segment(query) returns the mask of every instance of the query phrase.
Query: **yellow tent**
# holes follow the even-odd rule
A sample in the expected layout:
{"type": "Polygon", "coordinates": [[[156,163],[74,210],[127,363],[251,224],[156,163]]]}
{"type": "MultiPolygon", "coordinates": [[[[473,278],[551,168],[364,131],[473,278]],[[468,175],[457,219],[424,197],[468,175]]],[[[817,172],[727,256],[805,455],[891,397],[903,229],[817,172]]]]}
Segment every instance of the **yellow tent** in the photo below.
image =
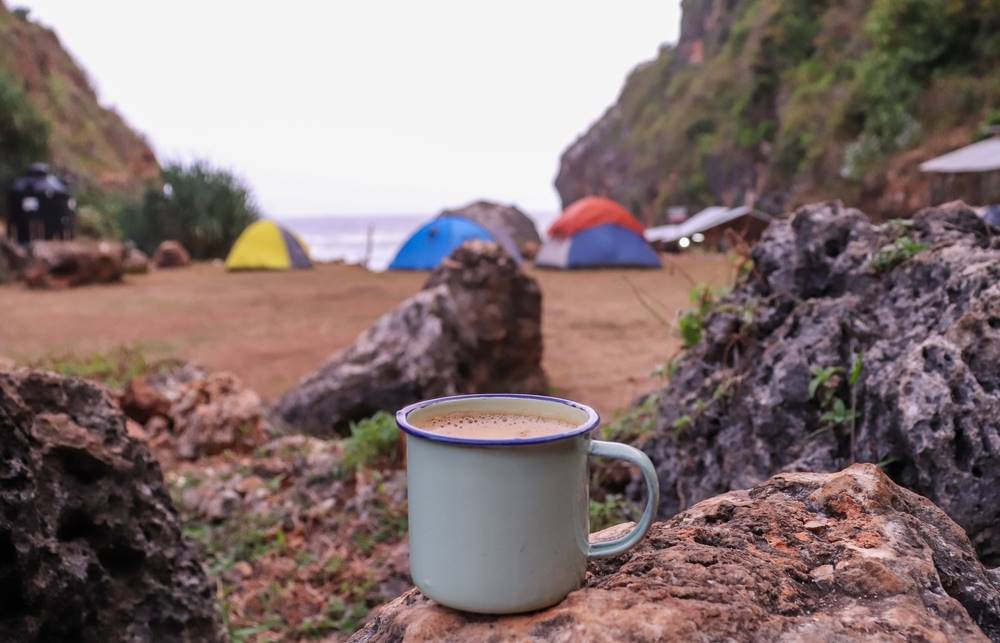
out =
{"type": "Polygon", "coordinates": [[[305,244],[292,233],[274,222],[265,220],[253,223],[244,230],[234,244],[225,262],[227,270],[281,270],[310,268],[312,264],[305,244]]]}

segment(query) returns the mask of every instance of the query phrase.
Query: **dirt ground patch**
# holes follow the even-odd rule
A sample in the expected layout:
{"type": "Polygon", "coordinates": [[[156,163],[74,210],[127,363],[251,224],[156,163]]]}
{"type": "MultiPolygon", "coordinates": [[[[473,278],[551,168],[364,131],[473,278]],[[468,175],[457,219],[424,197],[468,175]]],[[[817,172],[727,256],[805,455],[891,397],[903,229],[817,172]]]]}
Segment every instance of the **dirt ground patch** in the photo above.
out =
{"type": "MultiPolygon", "coordinates": [[[[331,353],[351,343],[370,323],[422,287],[426,273],[391,272],[375,273],[354,266],[322,265],[311,271],[264,273],[227,273],[219,263],[204,263],[181,269],[128,277],[125,283],[59,291],[29,291],[18,285],[0,286],[0,355],[24,362],[67,353],[82,355],[137,344],[153,355],[168,355],[194,360],[211,369],[232,370],[268,399],[272,399],[324,362],[331,353]]],[[[730,282],[734,269],[724,256],[691,254],[669,259],[667,268],[659,271],[544,271],[528,268],[539,281],[543,292],[544,366],[550,377],[553,393],[589,403],[605,415],[626,405],[637,395],[651,388],[650,371],[677,350],[678,340],[647,307],[673,322],[678,311],[689,306],[688,293],[694,281],[720,285],[730,282]]]]}

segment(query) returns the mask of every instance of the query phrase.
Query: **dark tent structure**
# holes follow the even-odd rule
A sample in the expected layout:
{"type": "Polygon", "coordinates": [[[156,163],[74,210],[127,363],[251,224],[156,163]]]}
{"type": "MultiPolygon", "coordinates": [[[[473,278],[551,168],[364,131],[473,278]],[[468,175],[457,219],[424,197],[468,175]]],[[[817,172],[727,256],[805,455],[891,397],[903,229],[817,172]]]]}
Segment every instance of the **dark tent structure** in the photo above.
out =
{"type": "Polygon", "coordinates": [[[36,240],[66,240],[74,238],[75,228],[75,202],[67,184],[50,171],[49,166],[43,163],[35,163],[24,174],[14,179],[7,192],[7,234],[10,239],[20,244],[26,244],[36,240]]]}

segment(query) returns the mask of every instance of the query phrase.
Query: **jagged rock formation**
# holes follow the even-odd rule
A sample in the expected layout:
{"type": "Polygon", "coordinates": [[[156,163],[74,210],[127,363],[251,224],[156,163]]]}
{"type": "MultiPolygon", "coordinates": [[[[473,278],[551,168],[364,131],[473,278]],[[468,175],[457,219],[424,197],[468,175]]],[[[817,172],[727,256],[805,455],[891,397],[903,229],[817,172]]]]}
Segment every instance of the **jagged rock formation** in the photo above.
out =
{"type": "Polygon", "coordinates": [[[100,241],[36,241],[29,244],[27,261],[22,271],[22,279],[28,287],[54,289],[100,283],[109,283],[121,281],[124,271],[124,263],[126,255],[125,247],[120,242],[100,241]]]}
{"type": "Polygon", "coordinates": [[[799,204],[837,197],[866,208],[871,214],[901,216],[931,204],[929,179],[918,170],[920,162],[973,141],[1000,101],[994,82],[999,74],[1000,17],[995,8],[973,3],[953,12],[946,3],[822,2],[807,0],[685,0],[679,42],[662,48],[655,59],[637,66],[629,75],[616,102],[563,154],[555,184],[564,205],[588,195],[610,196],[650,223],[663,222],[666,206],[750,205],[775,214],[799,204]]]}
{"type": "Polygon", "coordinates": [[[273,410],[289,426],[318,435],[330,435],[354,420],[365,418],[379,410],[392,411],[418,400],[446,395],[481,392],[544,392],[547,384],[542,370],[541,293],[535,280],[525,275],[513,260],[493,243],[469,242],[458,249],[431,274],[423,290],[380,319],[347,348],[334,355],[329,362],[281,397],[273,410]]]}
{"type": "Polygon", "coordinates": [[[86,74],[64,48],[53,31],[13,12],[0,1],[0,74],[10,78],[21,87],[34,111],[48,124],[50,161],[60,174],[72,179],[77,186],[138,194],[146,182],[160,178],[160,168],[152,150],[144,138],[129,127],[117,112],[101,105],[86,74]]]}
{"type": "Polygon", "coordinates": [[[165,365],[130,381],[122,394],[121,406],[129,417],[143,426],[150,447],[162,465],[173,464],[177,459],[190,460],[230,450],[243,453],[252,451],[264,442],[267,425],[264,406],[258,394],[245,386],[237,376],[228,372],[208,373],[199,367],[188,363],[165,365]]]}
{"type": "Polygon", "coordinates": [[[780,471],[831,471],[857,461],[881,464],[894,481],[928,497],[967,531],[985,563],[1000,565],[1000,232],[961,203],[918,212],[911,221],[872,225],[860,211],[829,203],[800,208],[790,219],[772,224],[753,252],[753,273],[717,304],[704,323],[702,341],[680,358],[669,386],[660,393],[657,430],[644,438],[643,447],[657,465],[661,482],[662,511],[668,516],[718,492],[751,486],[780,471]]]}
{"type": "Polygon", "coordinates": [[[443,211],[441,216],[451,215],[460,216],[470,219],[491,230],[497,229],[505,233],[514,241],[525,258],[532,258],[537,251],[541,244],[541,239],[532,219],[514,205],[505,205],[489,201],[481,200],[470,203],[458,208],[443,211]]]}
{"type": "Polygon", "coordinates": [[[216,615],[215,592],[189,543],[184,540],[158,465],[145,446],[127,437],[124,417],[103,388],[82,381],[37,371],[19,370],[0,372],[0,626],[0,641],[222,641],[216,615]]]}
{"type": "Polygon", "coordinates": [[[928,500],[895,485],[874,465],[855,465],[837,474],[783,473],[750,490],[730,492],[700,503],[668,521],[654,524],[645,540],[628,554],[591,564],[584,587],[553,608],[527,615],[496,617],[469,615],[439,607],[414,589],[379,610],[351,640],[356,643],[382,641],[495,641],[638,640],[646,641],[727,640],[738,641],[925,640],[1000,641],[1000,574],[980,565],[964,532],[928,500]]]}

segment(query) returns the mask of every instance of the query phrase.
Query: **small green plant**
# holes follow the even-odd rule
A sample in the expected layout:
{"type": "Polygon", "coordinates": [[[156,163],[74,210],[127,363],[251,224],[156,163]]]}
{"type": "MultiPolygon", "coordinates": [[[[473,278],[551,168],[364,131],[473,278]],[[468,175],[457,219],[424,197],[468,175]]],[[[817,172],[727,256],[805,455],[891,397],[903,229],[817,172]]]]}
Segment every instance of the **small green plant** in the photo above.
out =
{"type": "Polygon", "coordinates": [[[817,392],[823,389],[826,396],[832,395],[836,389],[837,382],[836,378],[844,371],[839,367],[814,367],[812,370],[812,377],[809,386],[809,394],[810,398],[816,398],[817,392]]]}
{"type": "Polygon", "coordinates": [[[716,305],[718,298],[722,295],[722,291],[715,291],[705,284],[694,286],[690,293],[690,299],[695,307],[681,313],[678,322],[678,331],[682,341],[683,348],[688,349],[696,345],[701,340],[705,321],[716,305]]]}
{"type": "Polygon", "coordinates": [[[870,264],[873,270],[878,273],[887,272],[907,261],[926,249],[926,245],[915,240],[909,236],[902,236],[891,243],[882,246],[872,258],[870,264]]]}
{"type": "Polygon", "coordinates": [[[675,420],[672,424],[673,429],[675,430],[678,435],[682,434],[687,428],[693,424],[694,420],[690,415],[683,415],[675,420]]]}
{"type": "Polygon", "coordinates": [[[345,472],[353,472],[364,467],[369,467],[381,460],[390,458],[396,451],[399,439],[399,433],[392,415],[382,410],[369,418],[351,424],[350,429],[351,435],[344,442],[344,458],[342,464],[345,472]]]}
{"type": "Polygon", "coordinates": [[[847,372],[842,367],[813,367],[809,389],[810,398],[817,401],[822,412],[819,419],[821,427],[812,434],[817,434],[840,427],[848,427],[850,437],[850,458],[854,462],[855,446],[855,436],[857,413],[857,391],[864,366],[863,354],[859,353],[853,359],[850,368],[847,372]],[[850,390],[850,406],[837,394],[845,376],[850,390]]]}
{"type": "Polygon", "coordinates": [[[144,349],[137,347],[121,347],[110,351],[88,355],[66,354],[49,356],[31,363],[32,367],[50,370],[65,376],[78,377],[99,382],[111,388],[121,389],[136,377],[151,372],[157,368],[158,363],[148,358],[144,349]]]}
{"type": "Polygon", "coordinates": [[[850,423],[850,412],[844,402],[837,394],[843,377],[844,369],[839,367],[813,367],[812,372],[812,378],[809,384],[809,392],[810,398],[818,401],[822,413],[820,417],[820,428],[813,433],[820,433],[850,423]]]}

